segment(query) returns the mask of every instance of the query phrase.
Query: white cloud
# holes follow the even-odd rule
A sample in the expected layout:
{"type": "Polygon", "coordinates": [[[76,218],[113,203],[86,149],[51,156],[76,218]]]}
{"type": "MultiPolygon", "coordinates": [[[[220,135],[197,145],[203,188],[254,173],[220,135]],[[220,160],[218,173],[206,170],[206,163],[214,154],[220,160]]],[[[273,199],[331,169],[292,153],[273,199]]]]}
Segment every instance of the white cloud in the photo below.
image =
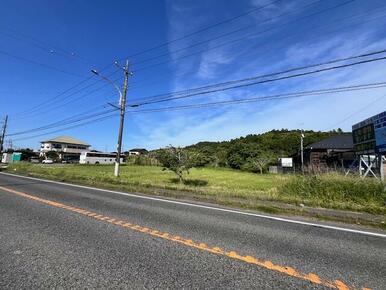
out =
{"type": "MultiPolygon", "coordinates": [[[[333,125],[347,130],[351,129],[351,124],[386,107],[386,97],[379,100],[380,96],[386,95],[386,89],[371,90],[321,96],[314,96],[270,102],[263,102],[206,109],[202,110],[196,109],[175,112],[159,113],[153,116],[145,115],[135,115],[134,119],[141,133],[135,141],[145,147],[156,148],[170,144],[182,146],[205,140],[225,140],[252,133],[258,133],[273,129],[303,127],[307,129],[323,130],[330,129],[333,125]],[[364,107],[363,112],[350,116],[354,112],[364,107]],[[379,99],[373,106],[368,106],[376,99],[379,99]]],[[[245,53],[253,42],[231,47],[210,50],[192,58],[186,59],[175,65],[175,72],[187,71],[198,72],[187,76],[174,78],[174,89],[189,88],[209,83],[213,83],[268,72],[279,71],[283,69],[353,55],[386,47],[386,39],[378,34],[380,27],[372,26],[364,26],[344,32],[337,32],[330,36],[317,35],[317,30],[312,38],[297,37],[296,42],[286,39],[278,45],[274,40],[269,44],[270,39],[276,39],[273,34],[259,40],[275,48],[254,58],[245,53]]],[[[214,100],[224,100],[259,95],[264,95],[290,91],[297,91],[328,87],[338,87],[350,84],[360,84],[386,80],[386,69],[383,62],[379,62],[295,79],[270,83],[266,85],[228,91],[224,93],[200,96],[190,100],[176,102],[167,105],[208,102],[214,100]]],[[[187,14],[179,14],[178,18],[180,22],[172,25],[179,27],[178,35],[194,30],[190,27],[184,31],[181,24],[187,19],[187,14]]],[[[209,21],[199,17],[195,27],[209,21]]],[[[290,9],[295,9],[300,2],[291,3],[290,9]]],[[[194,43],[197,39],[185,40],[185,44],[194,43]]],[[[197,14],[197,7],[188,12],[197,14]]],[[[257,1],[253,4],[262,5],[266,2],[257,1]]]]}
{"type": "Polygon", "coordinates": [[[216,70],[220,69],[219,67],[224,64],[229,64],[232,60],[232,59],[229,54],[227,56],[223,49],[220,50],[212,50],[202,55],[198,71],[198,76],[203,79],[205,80],[210,79],[214,77],[216,73],[216,70]]]}

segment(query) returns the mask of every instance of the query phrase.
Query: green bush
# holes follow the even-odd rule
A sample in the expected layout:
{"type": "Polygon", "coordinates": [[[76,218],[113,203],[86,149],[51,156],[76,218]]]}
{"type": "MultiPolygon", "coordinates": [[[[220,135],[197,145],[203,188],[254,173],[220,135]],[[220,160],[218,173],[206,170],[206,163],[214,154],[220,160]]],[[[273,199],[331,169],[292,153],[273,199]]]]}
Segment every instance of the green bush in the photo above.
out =
{"type": "Polygon", "coordinates": [[[137,155],[139,156],[133,155],[135,156],[127,156],[126,159],[126,164],[131,165],[152,166],[160,166],[160,164],[156,158],[144,155],[137,155]]]}

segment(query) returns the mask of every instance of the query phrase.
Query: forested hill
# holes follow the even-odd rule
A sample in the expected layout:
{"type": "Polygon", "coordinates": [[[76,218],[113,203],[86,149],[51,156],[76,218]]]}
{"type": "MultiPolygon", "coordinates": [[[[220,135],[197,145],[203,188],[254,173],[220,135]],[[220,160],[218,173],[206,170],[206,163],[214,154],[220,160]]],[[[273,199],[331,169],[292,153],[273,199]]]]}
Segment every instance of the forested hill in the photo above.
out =
{"type": "MultiPolygon", "coordinates": [[[[184,148],[195,158],[196,166],[225,166],[237,169],[254,170],[255,166],[254,161],[258,158],[270,159],[272,163],[279,157],[286,157],[294,155],[299,151],[301,130],[289,130],[284,129],[280,130],[274,130],[261,134],[255,134],[249,135],[228,141],[218,142],[201,142],[184,148]]],[[[319,141],[332,135],[343,133],[339,128],[337,131],[324,132],[304,131],[304,146],[319,141]]]]}

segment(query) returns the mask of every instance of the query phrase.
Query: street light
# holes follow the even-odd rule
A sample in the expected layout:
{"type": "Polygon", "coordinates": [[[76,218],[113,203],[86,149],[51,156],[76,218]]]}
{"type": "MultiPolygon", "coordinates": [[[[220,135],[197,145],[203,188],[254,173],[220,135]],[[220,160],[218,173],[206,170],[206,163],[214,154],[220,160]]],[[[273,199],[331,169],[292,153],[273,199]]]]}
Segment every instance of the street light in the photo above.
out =
{"type": "MultiPolygon", "coordinates": [[[[120,161],[122,149],[122,141],[124,122],[126,103],[126,97],[128,85],[128,78],[131,73],[129,73],[129,64],[127,59],[125,67],[120,67],[124,72],[124,76],[123,93],[121,90],[115,83],[108,78],[100,74],[97,70],[93,69],[90,71],[94,74],[98,76],[115,87],[118,92],[120,97],[119,101],[120,117],[120,123],[118,135],[117,149],[117,153],[114,171],[114,174],[117,178],[119,175],[119,171],[120,161]]],[[[118,66],[117,62],[114,64],[118,66]]]]}
{"type": "Polygon", "coordinates": [[[91,72],[96,75],[98,76],[107,82],[114,86],[114,87],[118,92],[120,97],[119,102],[119,104],[121,104],[122,98],[122,92],[120,88],[112,81],[108,78],[100,74],[97,70],[93,69],[92,68],[91,72]]]}

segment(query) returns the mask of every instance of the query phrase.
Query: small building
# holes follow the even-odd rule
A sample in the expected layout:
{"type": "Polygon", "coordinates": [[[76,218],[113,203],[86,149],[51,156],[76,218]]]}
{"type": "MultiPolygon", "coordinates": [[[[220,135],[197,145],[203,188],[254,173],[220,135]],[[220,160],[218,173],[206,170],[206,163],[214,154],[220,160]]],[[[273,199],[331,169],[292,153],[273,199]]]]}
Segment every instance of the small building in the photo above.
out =
{"type": "Polygon", "coordinates": [[[278,158],[278,162],[277,165],[275,165],[269,166],[269,173],[277,174],[279,173],[283,174],[284,173],[293,173],[295,169],[294,166],[293,158],[291,157],[280,157],[282,158],[278,158]]]}
{"type": "Polygon", "coordinates": [[[83,152],[86,152],[90,150],[91,145],[88,144],[80,140],[67,136],[60,136],[55,138],[41,141],[40,156],[45,157],[45,154],[50,151],[57,151],[60,160],[73,161],[79,161],[80,154],[83,152]]]}
{"type": "Polygon", "coordinates": [[[12,163],[15,162],[20,162],[22,159],[22,153],[20,152],[14,152],[12,155],[12,163]]]}
{"type": "Polygon", "coordinates": [[[2,156],[1,163],[11,163],[12,161],[12,157],[13,153],[3,153],[2,156]]]}
{"type": "Polygon", "coordinates": [[[329,168],[348,168],[355,158],[355,155],[353,147],[353,141],[351,133],[341,134],[332,136],[315,143],[313,143],[307,146],[304,151],[304,160],[305,166],[309,166],[313,170],[323,171],[329,168]]]}
{"type": "Polygon", "coordinates": [[[145,155],[149,152],[146,149],[142,148],[133,148],[135,149],[130,149],[128,152],[128,156],[134,156],[145,155]]]}
{"type": "Polygon", "coordinates": [[[15,152],[11,153],[4,153],[2,154],[1,163],[12,163],[22,161],[22,153],[20,152],[15,152]]]}

